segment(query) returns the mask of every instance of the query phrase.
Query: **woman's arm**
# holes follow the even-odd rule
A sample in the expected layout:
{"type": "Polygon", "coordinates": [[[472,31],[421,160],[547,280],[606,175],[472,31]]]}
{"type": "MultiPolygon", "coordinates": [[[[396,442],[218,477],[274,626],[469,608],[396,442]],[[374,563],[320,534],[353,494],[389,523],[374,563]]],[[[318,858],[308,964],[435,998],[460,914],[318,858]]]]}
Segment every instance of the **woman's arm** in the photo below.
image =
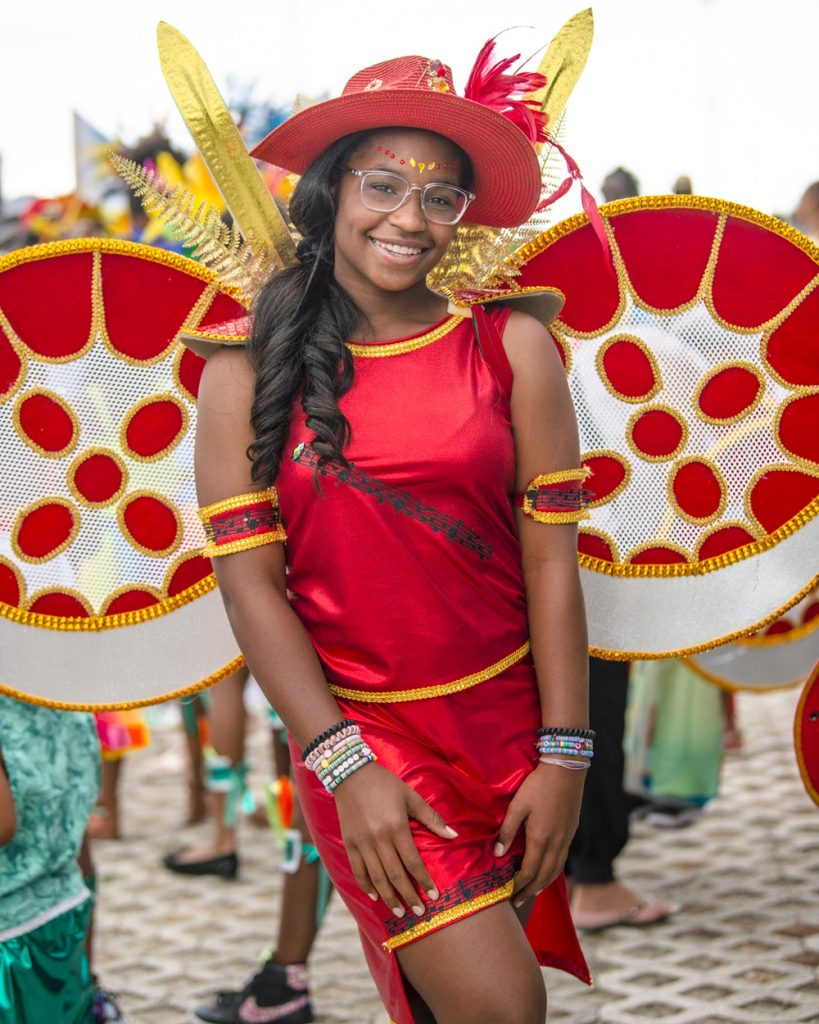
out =
{"type": "MultiPolygon", "coordinates": [[[[542,726],[586,728],[588,720],[588,652],[585,615],[577,562],[577,526],[538,522],[518,510],[517,515],[532,649],[540,695],[542,726]]],[[[561,361],[547,329],[524,313],[511,313],[503,339],[514,377],[511,406],[516,458],[516,490],[521,491],[538,475],[579,467],[580,454],[576,419],[561,361]]],[[[500,839],[506,848],[522,822],[526,821],[527,853],[517,881],[518,899],[525,899],[546,886],[562,868],[578,818],[585,772],[574,772],[555,764],[539,764],[512,802],[500,839]]]]}
{"type": "MultiPolygon", "coordinates": [[[[284,545],[275,542],[214,558],[214,569],[234,635],[255,679],[302,749],[315,737],[344,718],[328,686],[313,645],[287,599],[284,545]]],[[[345,780],[334,792],[345,843],[355,878],[372,899],[381,898],[400,917],[404,907],[419,904],[410,874],[426,892],[435,888],[411,837],[407,817],[413,817],[444,838],[452,835],[441,818],[420,796],[377,763],[369,763],[345,780]]],[[[246,453],[254,437],[249,421],[256,379],[242,351],[222,349],[211,357],[204,370],[199,390],[195,457],[198,500],[204,506],[260,489],[251,477],[251,463],[246,453]]]]}
{"type": "Polygon", "coordinates": [[[4,764],[0,752],[0,846],[7,845],[13,839],[17,826],[15,806],[4,764]]]}

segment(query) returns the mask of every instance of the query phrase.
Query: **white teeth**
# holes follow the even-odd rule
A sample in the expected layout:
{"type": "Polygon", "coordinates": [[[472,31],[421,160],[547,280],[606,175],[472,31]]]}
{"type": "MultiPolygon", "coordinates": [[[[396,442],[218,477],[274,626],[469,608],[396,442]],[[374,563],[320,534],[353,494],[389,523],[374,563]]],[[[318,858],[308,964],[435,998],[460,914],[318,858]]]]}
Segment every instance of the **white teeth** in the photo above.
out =
{"type": "Polygon", "coordinates": [[[382,242],[375,239],[371,239],[374,245],[393,253],[401,255],[420,255],[424,250],[423,248],[415,248],[382,242]]]}

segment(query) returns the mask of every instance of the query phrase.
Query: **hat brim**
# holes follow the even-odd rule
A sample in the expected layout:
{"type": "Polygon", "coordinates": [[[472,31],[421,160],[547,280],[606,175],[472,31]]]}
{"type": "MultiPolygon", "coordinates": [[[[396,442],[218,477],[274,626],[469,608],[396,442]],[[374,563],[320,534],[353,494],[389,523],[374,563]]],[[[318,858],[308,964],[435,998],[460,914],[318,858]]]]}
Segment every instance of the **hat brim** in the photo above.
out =
{"type": "Polygon", "coordinates": [[[411,128],[435,132],[453,141],[469,155],[475,173],[473,189],[477,197],[467,210],[463,221],[498,227],[516,226],[528,220],[540,199],[541,187],[540,165],[533,146],[522,132],[510,121],[489,107],[453,94],[415,89],[385,89],[371,92],[349,94],[314,105],[294,115],[271,132],[251,152],[252,156],[295,173],[302,174],[331,143],[353,132],[382,128],[411,128]]]}

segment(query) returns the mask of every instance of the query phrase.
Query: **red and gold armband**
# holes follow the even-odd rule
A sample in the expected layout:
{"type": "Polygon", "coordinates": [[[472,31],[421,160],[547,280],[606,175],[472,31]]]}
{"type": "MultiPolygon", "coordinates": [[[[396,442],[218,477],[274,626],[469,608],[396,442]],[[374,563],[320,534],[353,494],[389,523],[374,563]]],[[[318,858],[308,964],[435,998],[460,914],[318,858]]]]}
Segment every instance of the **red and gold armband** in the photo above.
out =
{"type": "Polygon", "coordinates": [[[203,554],[208,557],[223,556],[274,542],[286,540],[286,535],[281,519],[276,488],[271,488],[264,491],[250,492],[223,500],[199,509],[198,514],[202,522],[206,537],[203,554]]]}
{"type": "Polygon", "coordinates": [[[514,502],[527,515],[539,522],[555,524],[574,523],[589,518],[587,509],[588,499],[588,492],[582,489],[582,483],[591,472],[584,467],[570,470],[562,470],[537,476],[528,485],[524,492],[517,492],[514,496],[514,502]]]}

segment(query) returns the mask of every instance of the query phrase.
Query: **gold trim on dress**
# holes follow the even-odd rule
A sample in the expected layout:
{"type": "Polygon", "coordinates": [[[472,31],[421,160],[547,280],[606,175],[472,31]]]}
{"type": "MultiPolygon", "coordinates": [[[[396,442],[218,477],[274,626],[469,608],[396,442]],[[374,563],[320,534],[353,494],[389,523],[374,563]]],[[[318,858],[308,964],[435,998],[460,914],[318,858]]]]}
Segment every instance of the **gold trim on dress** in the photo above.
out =
{"type": "Polygon", "coordinates": [[[427,918],[398,935],[394,936],[382,943],[382,948],[391,952],[439,928],[468,915],[511,898],[514,888],[514,878],[502,886],[427,918]]]}
{"type": "Polygon", "coordinates": [[[437,327],[420,335],[401,341],[384,344],[365,344],[347,343],[347,348],[353,356],[376,358],[405,354],[427,346],[439,340],[447,335],[462,323],[465,317],[458,315],[453,315],[437,327]]]}
{"type": "Polygon", "coordinates": [[[524,658],[530,652],[530,643],[528,639],[523,645],[506,657],[482,670],[448,683],[397,691],[368,691],[341,687],[330,684],[329,689],[335,696],[367,703],[393,703],[437,697],[461,691],[489,680],[524,658]]]}

